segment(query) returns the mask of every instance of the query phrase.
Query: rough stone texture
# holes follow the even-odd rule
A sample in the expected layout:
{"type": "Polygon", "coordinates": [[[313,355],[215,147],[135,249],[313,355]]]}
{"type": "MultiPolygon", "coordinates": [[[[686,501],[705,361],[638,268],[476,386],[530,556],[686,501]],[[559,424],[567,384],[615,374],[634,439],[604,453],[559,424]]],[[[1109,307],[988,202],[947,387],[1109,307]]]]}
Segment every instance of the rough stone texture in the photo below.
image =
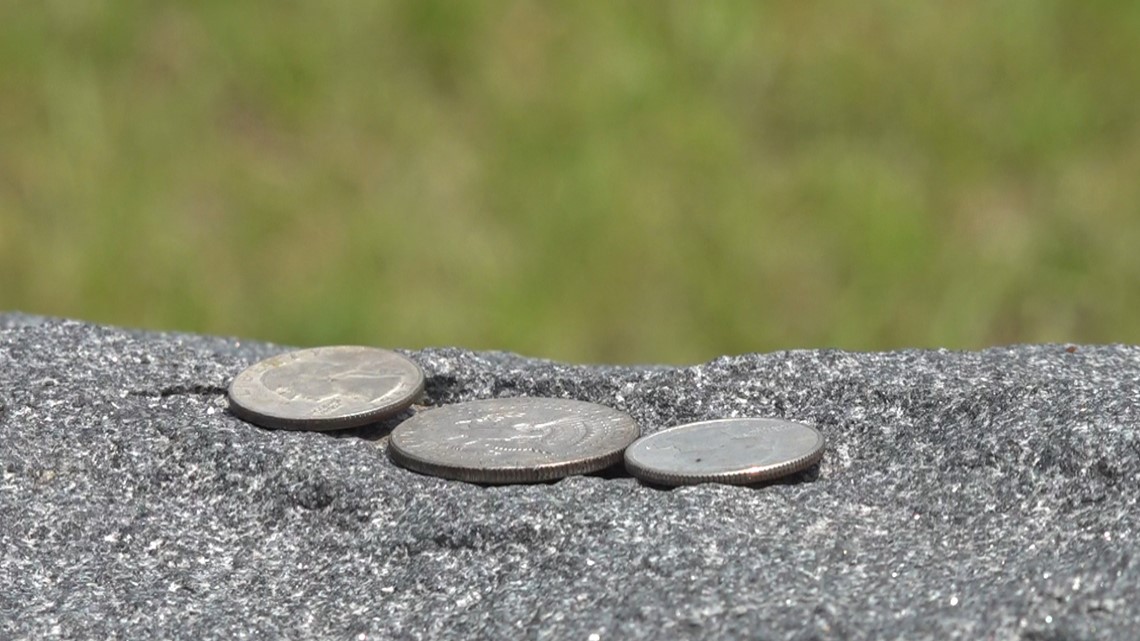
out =
{"type": "Polygon", "coordinates": [[[560,396],[604,403],[631,413],[647,433],[688,420],[750,415],[786,417],[816,424],[830,441],[819,468],[784,483],[748,488],[707,485],[669,491],[646,487],[619,471],[543,485],[484,487],[422,476],[397,468],[385,457],[383,436],[396,422],[343,435],[270,431],[246,424],[226,413],[225,386],[247,364],[284,348],[210,337],[142,332],[8,314],[0,324],[0,638],[252,638],[849,639],[1127,639],[1140,630],[1140,347],[1021,346],[976,352],[914,351],[883,353],[801,351],[727,357],[689,368],[586,367],[451,348],[409,353],[428,372],[428,404],[510,395],[560,396]]]}

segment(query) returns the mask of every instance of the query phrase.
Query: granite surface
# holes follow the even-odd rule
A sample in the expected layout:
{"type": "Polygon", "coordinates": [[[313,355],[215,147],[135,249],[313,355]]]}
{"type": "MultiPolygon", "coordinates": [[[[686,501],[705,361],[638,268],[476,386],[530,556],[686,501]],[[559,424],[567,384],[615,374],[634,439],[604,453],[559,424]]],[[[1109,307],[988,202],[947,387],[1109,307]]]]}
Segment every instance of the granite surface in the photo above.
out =
{"type": "Polygon", "coordinates": [[[270,431],[244,423],[228,413],[224,389],[239,370],[283,347],[221,338],[141,332],[9,313],[0,321],[0,639],[96,638],[493,639],[1130,639],[1140,628],[1140,348],[1129,346],[1021,346],[976,352],[914,351],[883,353],[800,351],[726,357],[686,368],[573,366],[506,354],[443,349],[408,352],[428,373],[426,405],[521,394],[600,402],[631,413],[647,433],[690,420],[753,415],[784,417],[818,425],[829,442],[819,466],[784,482],[759,487],[697,486],[667,491],[642,485],[619,470],[547,484],[486,487],[425,477],[396,467],[385,456],[385,435],[400,419],[345,434],[270,431]]]}

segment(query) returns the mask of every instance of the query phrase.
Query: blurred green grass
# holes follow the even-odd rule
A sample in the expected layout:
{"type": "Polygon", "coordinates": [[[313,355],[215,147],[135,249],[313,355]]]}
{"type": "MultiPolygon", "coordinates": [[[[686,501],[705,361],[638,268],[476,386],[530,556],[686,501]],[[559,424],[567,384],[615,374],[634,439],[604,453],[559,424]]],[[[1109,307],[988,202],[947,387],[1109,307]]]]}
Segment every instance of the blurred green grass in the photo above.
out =
{"type": "Polygon", "coordinates": [[[239,335],[294,344],[464,345],[581,361],[693,362],[726,353],[823,346],[865,349],[923,346],[966,348],[1013,342],[1140,342],[1140,36],[1140,4],[1131,2],[977,1],[929,5],[883,0],[862,3],[276,2],[0,2],[0,307],[122,324],[239,335]]]}

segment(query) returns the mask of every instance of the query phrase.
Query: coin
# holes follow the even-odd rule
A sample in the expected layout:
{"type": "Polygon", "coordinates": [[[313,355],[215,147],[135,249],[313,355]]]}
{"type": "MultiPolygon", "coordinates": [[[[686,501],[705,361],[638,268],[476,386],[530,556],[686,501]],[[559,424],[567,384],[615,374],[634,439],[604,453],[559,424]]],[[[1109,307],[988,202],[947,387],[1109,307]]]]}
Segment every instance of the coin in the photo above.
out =
{"type": "Polygon", "coordinates": [[[418,365],[402,355],[383,349],[354,346],[333,346],[294,351],[268,358],[249,367],[236,376],[229,388],[230,410],[238,417],[265,427],[298,430],[335,430],[365,425],[395,414],[409,406],[423,391],[424,375],[418,365]]]}
{"type": "Polygon", "coordinates": [[[822,457],[824,437],[815,427],[785,420],[758,418],[733,418],[693,423],[670,428],[642,438],[629,447],[625,453],[626,469],[635,476],[650,483],[673,486],[713,482],[732,484],[746,484],[769,480],[797,472],[812,466],[822,457]]]}
{"type": "Polygon", "coordinates": [[[624,449],[640,435],[639,425],[627,414],[601,405],[573,400],[522,397],[473,401],[424,411],[397,426],[390,436],[389,454],[396,463],[414,471],[450,479],[491,484],[540,482],[604,469],[620,461],[624,449]]]}

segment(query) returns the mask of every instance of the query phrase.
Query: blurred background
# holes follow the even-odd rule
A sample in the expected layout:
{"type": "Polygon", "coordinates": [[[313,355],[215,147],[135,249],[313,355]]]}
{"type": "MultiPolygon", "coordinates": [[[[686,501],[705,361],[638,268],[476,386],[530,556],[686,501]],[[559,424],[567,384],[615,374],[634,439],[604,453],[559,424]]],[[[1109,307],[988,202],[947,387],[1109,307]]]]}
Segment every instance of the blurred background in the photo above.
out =
{"type": "Polygon", "coordinates": [[[0,4],[0,308],[132,326],[225,334],[298,345],[364,343],[395,347],[457,345],[584,362],[697,362],[723,354],[802,347],[885,349],[909,346],[972,348],[1016,342],[1140,342],[1140,3],[1126,1],[800,2],[657,2],[222,1],[176,2],[48,0],[0,4]]]}

